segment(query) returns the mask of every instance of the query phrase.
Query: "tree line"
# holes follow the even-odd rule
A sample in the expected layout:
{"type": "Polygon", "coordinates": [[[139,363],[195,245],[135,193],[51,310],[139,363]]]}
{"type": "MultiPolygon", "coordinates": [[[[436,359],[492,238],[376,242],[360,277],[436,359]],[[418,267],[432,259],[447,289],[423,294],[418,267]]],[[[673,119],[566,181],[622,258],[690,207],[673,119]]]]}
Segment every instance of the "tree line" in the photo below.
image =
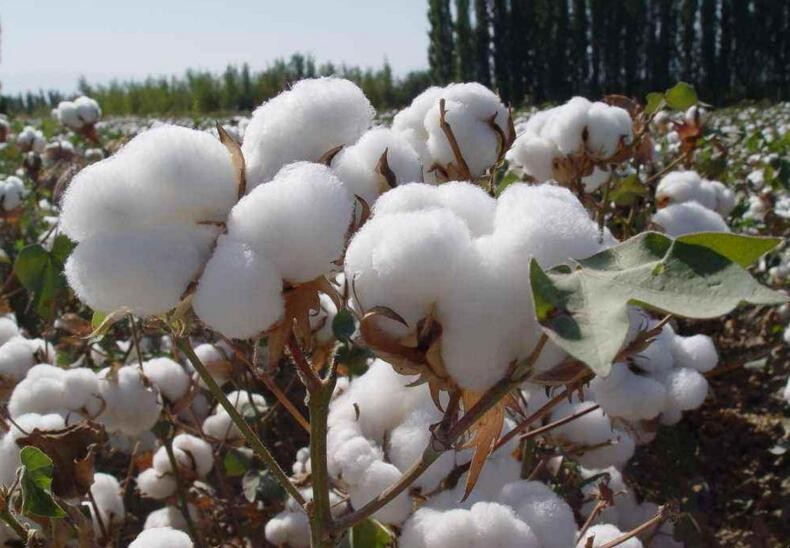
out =
{"type": "Polygon", "coordinates": [[[708,101],[720,104],[746,98],[790,98],[790,2],[782,0],[473,0],[429,0],[429,64],[432,81],[441,84],[457,80],[475,80],[496,88],[505,101],[517,105],[525,102],[560,101],[577,94],[594,95],[617,92],[639,97],[652,90],[664,90],[680,79],[693,83],[708,101]]]}

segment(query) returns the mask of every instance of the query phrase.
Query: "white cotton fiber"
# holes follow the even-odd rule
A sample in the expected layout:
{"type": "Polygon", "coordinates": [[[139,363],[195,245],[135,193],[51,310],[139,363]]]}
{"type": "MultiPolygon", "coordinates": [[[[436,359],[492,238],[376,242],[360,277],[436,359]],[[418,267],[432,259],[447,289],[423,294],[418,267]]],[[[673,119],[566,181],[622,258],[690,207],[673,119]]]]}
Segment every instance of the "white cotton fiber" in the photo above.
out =
{"type": "MultiPolygon", "coordinates": [[[[398,481],[402,475],[398,468],[391,464],[379,461],[372,463],[360,480],[358,484],[349,487],[349,493],[351,504],[357,509],[376,497],[388,487],[398,481]]],[[[407,492],[402,492],[390,502],[375,513],[373,517],[383,522],[397,525],[404,521],[411,511],[411,501],[407,492]]]]}
{"type": "Polygon", "coordinates": [[[16,143],[18,148],[23,152],[32,151],[39,154],[43,152],[46,145],[46,141],[41,131],[31,126],[25,126],[21,132],[17,136],[16,143]]]}
{"type": "MultiPolygon", "coordinates": [[[[147,529],[167,527],[184,531],[188,530],[187,522],[183,514],[180,509],[174,506],[164,506],[166,507],[150,512],[146,518],[143,528],[147,529]]],[[[197,511],[195,507],[190,504],[187,509],[194,520],[197,516],[197,511]]]]}
{"type": "Polygon", "coordinates": [[[15,320],[11,317],[0,317],[0,347],[17,335],[19,335],[19,328],[15,320]]]}
{"type": "Polygon", "coordinates": [[[686,234],[701,232],[730,232],[729,227],[719,214],[695,202],[685,202],[683,203],[673,204],[656,212],[653,216],[651,222],[661,228],[663,232],[672,237],[676,237],[686,234]]]}
{"type": "MultiPolygon", "coordinates": [[[[583,537],[576,543],[577,548],[585,548],[592,545],[592,548],[598,548],[624,535],[616,526],[609,524],[592,525],[585,533],[583,537]],[[587,540],[593,538],[593,543],[590,545],[587,540]]],[[[637,537],[633,537],[617,545],[623,548],[644,548],[642,543],[637,537]]]]}
{"type": "Polygon", "coordinates": [[[27,194],[23,181],[18,177],[14,176],[10,176],[0,183],[0,204],[5,211],[13,211],[21,205],[24,198],[27,194]]]}
{"type": "MultiPolygon", "coordinates": [[[[205,477],[213,467],[213,452],[210,444],[201,439],[189,434],[182,433],[174,437],[172,441],[172,447],[173,455],[180,469],[189,470],[199,477],[205,477]]],[[[154,456],[153,463],[154,469],[160,474],[172,473],[172,464],[165,447],[161,447],[154,456]]]]}
{"type": "Polygon", "coordinates": [[[317,161],[328,151],[338,146],[353,144],[372,124],[374,109],[360,88],[348,80],[335,78],[302,79],[291,88],[265,103],[256,109],[245,132],[242,151],[245,158],[248,190],[270,180],[283,166],[296,161],[317,161]]]}
{"type": "Polygon", "coordinates": [[[192,279],[198,274],[208,256],[214,235],[209,228],[160,227],[126,232],[113,232],[91,238],[80,243],[68,258],[65,269],[68,282],[80,299],[96,310],[110,312],[122,307],[129,307],[136,315],[147,316],[165,312],[176,305],[192,279]]]}
{"type": "Polygon", "coordinates": [[[353,145],[340,151],[335,157],[332,163],[332,169],[350,194],[359,196],[369,205],[373,204],[379,195],[391,189],[389,183],[377,168],[386,150],[387,165],[395,177],[394,184],[399,185],[422,180],[422,165],[419,157],[407,140],[400,134],[388,128],[379,127],[369,130],[353,145]]]}
{"type": "MultiPolygon", "coordinates": [[[[230,378],[232,371],[232,367],[225,352],[220,346],[207,343],[203,343],[194,347],[194,351],[197,357],[209,372],[214,380],[219,386],[223,386],[230,378]]],[[[203,380],[199,379],[200,386],[203,386],[203,380]]]]}
{"type": "Polygon", "coordinates": [[[383,460],[383,453],[379,448],[375,447],[364,436],[355,436],[341,444],[333,453],[333,462],[336,463],[340,477],[349,484],[355,485],[361,482],[364,475],[374,462],[383,460]]]}
{"type": "Polygon", "coordinates": [[[281,318],[283,313],[282,282],[279,272],[272,263],[247,245],[222,236],[219,240],[213,255],[207,264],[198,284],[193,300],[193,308],[198,317],[210,327],[232,338],[248,338],[260,334],[281,318]]]}
{"type": "Polygon", "coordinates": [[[30,369],[27,375],[15,388],[8,403],[9,414],[14,417],[29,413],[47,414],[52,413],[60,413],[70,422],[74,422],[84,415],[91,418],[97,415],[104,406],[99,396],[100,391],[97,377],[90,369],[84,368],[65,370],[46,364],[39,364],[30,369]]]}
{"type": "Polygon", "coordinates": [[[70,183],[62,202],[61,227],[64,233],[77,242],[113,231],[176,224],[193,226],[200,221],[222,222],[235,202],[238,190],[229,152],[218,140],[204,132],[175,126],[163,125],[139,134],[112,157],[84,168],[70,183]]]}
{"type": "MultiPolygon", "coordinates": [[[[446,121],[450,126],[472,177],[479,178],[497,161],[502,145],[496,131],[491,128],[488,120],[493,118],[506,137],[509,133],[507,108],[502,104],[498,96],[481,84],[475,83],[450,84],[440,92],[439,97],[445,100],[446,121]]],[[[451,163],[458,166],[448,139],[441,127],[440,104],[438,99],[425,115],[424,126],[428,133],[427,145],[431,160],[445,166],[451,163]]]]}
{"type": "MultiPolygon", "coordinates": [[[[213,414],[205,419],[202,426],[202,430],[205,435],[217,440],[226,440],[234,441],[242,438],[242,434],[238,428],[233,422],[227,412],[221,405],[217,405],[213,414]]],[[[267,403],[264,397],[258,394],[251,394],[246,391],[236,391],[227,394],[228,399],[243,416],[253,416],[256,412],[261,415],[267,410],[267,403]]]]}
{"type": "Polygon", "coordinates": [[[160,500],[167,498],[175,493],[177,486],[175,478],[170,473],[160,473],[153,468],[148,468],[139,474],[136,480],[141,496],[160,500]]]}
{"type": "Polygon", "coordinates": [[[159,390],[164,397],[171,402],[176,403],[186,395],[191,383],[190,376],[180,364],[166,357],[161,357],[149,360],[143,363],[143,370],[145,375],[159,390]]]}
{"type": "Polygon", "coordinates": [[[169,527],[157,527],[143,530],[128,547],[131,548],[193,548],[194,544],[186,533],[169,527]]]}
{"type": "MultiPolygon", "coordinates": [[[[550,431],[550,436],[583,448],[591,447],[576,459],[585,467],[602,468],[612,465],[619,467],[632,457],[635,446],[633,438],[624,431],[613,428],[611,421],[600,408],[592,411],[550,431]]],[[[564,402],[555,408],[551,416],[552,421],[559,420],[593,407],[593,402],[570,403],[564,402]]]]}
{"type": "Polygon", "coordinates": [[[555,143],[559,150],[566,156],[582,152],[584,144],[583,134],[588,123],[588,112],[593,103],[582,97],[574,97],[563,105],[552,110],[550,116],[542,123],[541,135],[555,143]]]}
{"type": "Polygon", "coordinates": [[[717,196],[716,189],[705,183],[696,171],[675,171],[663,176],[656,189],[656,200],[659,205],[668,205],[694,201],[710,210],[716,210],[717,196]]]}
{"type": "Polygon", "coordinates": [[[97,101],[87,96],[80,96],[73,101],[75,107],[79,118],[84,124],[95,124],[101,117],[101,110],[97,101]]]}
{"type": "Polygon", "coordinates": [[[443,91],[442,87],[432,86],[427,89],[417,96],[408,107],[404,108],[395,115],[392,122],[392,130],[404,136],[424,162],[428,159],[427,141],[429,136],[424,124],[426,114],[438,101],[443,91]]]}
{"type": "Polygon", "coordinates": [[[615,363],[607,377],[596,377],[590,382],[590,387],[594,394],[594,399],[608,415],[634,421],[651,419],[659,415],[666,405],[667,394],[664,385],[648,376],[638,375],[631,371],[625,363],[615,363]]]}
{"type": "Polygon", "coordinates": [[[106,408],[99,418],[109,432],[119,431],[129,435],[138,435],[154,426],[159,417],[162,408],[161,398],[157,390],[146,386],[138,366],[127,365],[116,370],[104,369],[98,373],[101,396],[106,404],[106,408]]]}
{"type": "Polygon", "coordinates": [[[507,484],[502,488],[498,501],[512,507],[520,518],[527,524],[539,541],[541,548],[565,548],[573,546],[576,533],[576,524],[570,507],[547,486],[537,481],[517,481],[507,484]]]}
{"type": "Polygon", "coordinates": [[[675,336],[672,341],[671,351],[677,367],[691,368],[703,373],[710,371],[717,365],[719,358],[713,341],[708,335],[698,334],[688,337],[675,336]]]}
{"type": "Polygon", "coordinates": [[[627,111],[619,107],[614,107],[602,102],[594,102],[588,112],[586,149],[596,158],[609,158],[616,153],[621,143],[626,145],[630,144],[633,138],[632,127],[632,121],[627,111]]]}
{"type": "Polygon", "coordinates": [[[707,394],[708,388],[707,380],[697,370],[681,367],[663,373],[658,375],[659,380],[664,384],[667,390],[668,406],[683,411],[695,409],[702,405],[707,394]]]}
{"type": "Polygon", "coordinates": [[[310,544],[310,529],[309,520],[306,514],[302,511],[297,512],[283,511],[276,515],[267,522],[265,526],[265,536],[267,541],[272,544],[277,546],[286,545],[296,548],[307,548],[310,544]]]}
{"type": "Polygon", "coordinates": [[[526,132],[516,139],[506,156],[509,162],[520,167],[533,179],[538,182],[546,182],[554,177],[554,160],[563,156],[555,143],[531,132],[526,132]]]}
{"type": "Polygon", "coordinates": [[[228,221],[228,238],[247,244],[276,266],[283,279],[293,283],[307,282],[333,270],[333,264],[342,254],[353,208],[351,197],[338,179],[328,167],[319,164],[301,162],[284,167],[271,182],[257,188],[238,203],[231,212],[228,221]]]}
{"type": "Polygon", "coordinates": [[[21,336],[14,336],[0,347],[0,378],[4,377],[12,381],[17,381],[23,378],[27,372],[36,362],[35,353],[37,349],[35,344],[31,341],[21,336]]]}
{"type": "MultiPolygon", "coordinates": [[[[92,496],[98,510],[98,515],[106,531],[120,524],[124,521],[126,513],[122,496],[122,490],[118,481],[114,476],[103,473],[95,473],[93,481],[90,490],[92,496]]],[[[92,504],[89,507],[94,523],[94,530],[98,532],[102,530],[101,529],[94,513],[95,511],[92,504]]]]}

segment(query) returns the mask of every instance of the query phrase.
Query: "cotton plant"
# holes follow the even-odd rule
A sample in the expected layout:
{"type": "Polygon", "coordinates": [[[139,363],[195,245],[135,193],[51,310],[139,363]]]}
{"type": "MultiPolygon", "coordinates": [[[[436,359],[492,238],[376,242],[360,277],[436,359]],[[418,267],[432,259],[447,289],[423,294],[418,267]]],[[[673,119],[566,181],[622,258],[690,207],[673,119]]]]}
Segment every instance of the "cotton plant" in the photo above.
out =
{"type": "Polygon", "coordinates": [[[71,130],[85,137],[93,142],[97,142],[98,138],[96,130],[96,125],[102,117],[102,113],[101,108],[97,101],[87,96],[80,96],[71,101],[61,101],[52,112],[53,118],[66,128],[71,130]]]}

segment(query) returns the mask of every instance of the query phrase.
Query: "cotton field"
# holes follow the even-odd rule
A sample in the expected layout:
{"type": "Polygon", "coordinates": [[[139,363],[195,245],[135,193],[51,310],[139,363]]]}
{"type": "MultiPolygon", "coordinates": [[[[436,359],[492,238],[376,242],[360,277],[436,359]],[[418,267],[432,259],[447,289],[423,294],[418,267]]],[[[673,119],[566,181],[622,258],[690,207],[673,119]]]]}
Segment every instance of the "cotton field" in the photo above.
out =
{"type": "Polygon", "coordinates": [[[359,86],[341,77],[302,79],[245,115],[196,119],[104,117],[101,103],[85,95],[64,100],[47,118],[13,117],[0,120],[0,539],[2,545],[177,547],[225,546],[446,548],[451,546],[550,548],[673,547],[742,542],[720,521],[699,518],[736,504],[729,477],[762,476],[755,501],[787,486],[777,472],[788,442],[779,425],[788,404],[790,156],[790,102],[714,109],[685,82],[647,99],[610,95],[513,110],[486,86],[472,82],[430,87],[397,113],[377,112],[359,86]],[[717,468],[714,488],[706,483],[707,460],[739,458],[734,438],[769,454],[756,469],[717,468]],[[757,426],[726,426],[734,397],[757,426]]]}

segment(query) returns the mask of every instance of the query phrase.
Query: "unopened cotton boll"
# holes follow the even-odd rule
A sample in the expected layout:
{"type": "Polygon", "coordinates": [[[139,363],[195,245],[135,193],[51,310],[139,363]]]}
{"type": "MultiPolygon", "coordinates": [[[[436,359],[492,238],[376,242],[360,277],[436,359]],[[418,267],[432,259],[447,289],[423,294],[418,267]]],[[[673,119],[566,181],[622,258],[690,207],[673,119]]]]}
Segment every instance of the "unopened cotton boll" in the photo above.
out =
{"type": "Polygon", "coordinates": [[[99,518],[108,534],[113,527],[123,522],[126,514],[122,494],[122,490],[118,481],[114,476],[103,473],[96,473],[92,484],[90,490],[95,505],[98,510],[98,520],[95,511],[93,504],[89,506],[94,523],[94,530],[98,532],[102,530],[98,521],[99,518]]]}
{"type": "MultiPolygon", "coordinates": [[[[499,135],[491,126],[490,119],[500,128],[506,139],[509,132],[508,111],[495,93],[478,83],[449,84],[439,95],[445,102],[445,119],[451,128],[465,162],[472,178],[478,178],[485,174],[496,162],[504,145],[499,135]]],[[[427,147],[432,161],[444,166],[451,164],[459,167],[449,140],[442,127],[441,120],[440,101],[436,101],[425,115],[424,126],[428,133],[427,147]]]]}
{"type": "Polygon", "coordinates": [[[674,204],[660,210],[653,215],[651,222],[661,228],[663,232],[672,237],[676,237],[686,234],[701,232],[730,232],[729,228],[721,216],[715,212],[695,202],[686,202],[674,204]]]}
{"type": "Polygon", "coordinates": [[[245,133],[242,149],[246,162],[246,180],[250,189],[270,180],[285,165],[299,161],[318,162],[325,153],[336,147],[354,144],[370,126],[374,116],[374,109],[360,88],[348,80],[337,78],[302,79],[291,88],[263,104],[254,111],[245,133]]]}
{"type": "Polygon", "coordinates": [[[129,435],[138,435],[154,426],[159,417],[162,407],[161,398],[157,390],[147,387],[143,381],[143,377],[138,367],[127,365],[116,370],[104,369],[98,373],[100,393],[102,398],[106,404],[106,408],[99,418],[109,432],[119,431],[129,435]]]}
{"type": "Polygon", "coordinates": [[[170,473],[161,473],[153,468],[150,468],[145,470],[138,475],[136,480],[139,491],[142,496],[159,500],[172,496],[176,492],[177,484],[175,478],[170,473]]]}
{"type": "Polygon", "coordinates": [[[189,536],[182,531],[167,527],[157,527],[143,530],[128,547],[131,548],[193,548],[194,545],[189,536]]]}
{"type": "Polygon", "coordinates": [[[353,205],[351,197],[336,176],[324,165],[306,162],[300,162],[284,167],[271,182],[257,188],[239,202],[231,211],[228,221],[227,237],[248,245],[276,267],[282,278],[292,283],[307,282],[332,271],[336,260],[341,257],[345,243],[345,236],[352,218],[353,205]]]}
{"type": "MultiPolygon", "coordinates": [[[[349,488],[349,496],[352,504],[357,510],[376,497],[388,487],[398,481],[402,475],[398,468],[391,464],[379,461],[372,463],[360,480],[359,483],[349,488]]],[[[383,522],[393,524],[400,524],[406,519],[411,511],[411,501],[407,492],[402,492],[386,505],[374,513],[373,517],[383,522]]]]}
{"type": "Polygon", "coordinates": [[[499,502],[506,504],[514,509],[519,518],[527,524],[539,542],[542,548],[566,548],[574,545],[576,533],[576,524],[571,508],[547,486],[537,481],[517,481],[508,484],[503,487],[498,498],[499,502]]]}
{"type": "Polygon", "coordinates": [[[332,169],[350,194],[359,196],[369,205],[373,204],[379,195],[390,189],[391,183],[396,186],[422,180],[422,168],[420,158],[406,139],[398,133],[388,128],[380,128],[370,129],[353,145],[340,151],[335,157],[332,163],[332,169]],[[386,152],[386,164],[394,177],[394,181],[388,181],[379,168],[386,152]]]}
{"type": "Polygon", "coordinates": [[[677,367],[681,367],[694,369],[701,373],[707,372],[713,369],[718,363],[719,358],[713,341],[709,336],[699,334],[688,337],[677,336],[673,338],[671,349],[673,358],[677,367]]]}
{"type": "MultiPolygon", "coordinates": [[[[588,547],[597,548],[617,539],[625,534],[615,526],[610,524],[599,524],[590,527],[576,545],[577,548],[584,548],[588,547]],[[588,544],[588,539],[593,539],[592,544],[588,544]]],[[[637,537],[633,537],[623,542],[617,545],[624,548],[644,548],[642,543],[637,537]]]]}
{"type": "Polygon", "coordinates": [[[606,414],[613,416],[635,421],[652,419],[659,415],[666,405],[667,395],[664,385],[648,376],[638,375],[631,371],[625,363],[615,363],[607,377],[596,377],[590,382],[590,387],[594,394],[595,400],[606,414]]]}
{"type": "Polygon", "coordinates": [[[176,402],[182,399],[187,393],[190,387],[190,377],[182,366],[176,362],[166,357],[150,359],[142,364],[144,374],[159,390],[164,397],[171,402],[176,402]]]}

